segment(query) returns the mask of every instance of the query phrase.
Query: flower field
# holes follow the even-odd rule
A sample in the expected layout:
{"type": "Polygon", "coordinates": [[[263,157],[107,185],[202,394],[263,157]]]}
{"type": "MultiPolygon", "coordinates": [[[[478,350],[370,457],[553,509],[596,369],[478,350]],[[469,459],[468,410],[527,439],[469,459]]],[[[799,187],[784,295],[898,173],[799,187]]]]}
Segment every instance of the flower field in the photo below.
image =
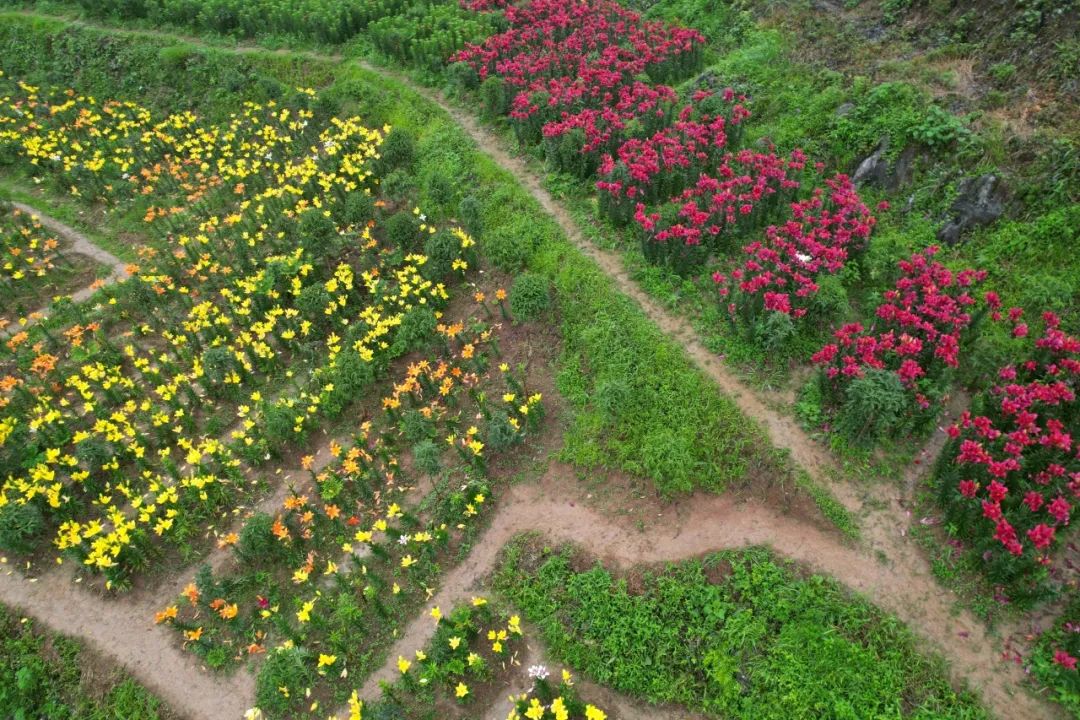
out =
{"type": "MultiPolygon", "coordinates": [[[[0,128],[0,565],[0,603],[34,615],[32,583],[92,597],[103,618],[126,617],[152,641],[97,635],[91,612],[78,628],[122,664],[126,648],[160,648],[161,667],[128,667],[181,713],[208,714],[181,686],[195,677],[246,718],[596,720],[690,712],[712,717],[1048,717],[1077,710],[1076,544],[1071,522],[1080,489],[1077,338],[1071,145],[1060,145],[1061,168],[1032,158],[1027,129],[1005,144],[998,114],[971,111],[974,97],[1010,74],[966,56],[962,18],[950,32],[959,46],[896,79],[925,49],[893,27],[896,3],[852,3],[832,30],[790,3],[714,7],[696,0],[381,0],[375,2],[244,0],[0,0],[0,128]],[[871,26],[910,52],[870,67],[871,26]]],[[[0,693],[0,715],[38,706],[0,693]]]]}

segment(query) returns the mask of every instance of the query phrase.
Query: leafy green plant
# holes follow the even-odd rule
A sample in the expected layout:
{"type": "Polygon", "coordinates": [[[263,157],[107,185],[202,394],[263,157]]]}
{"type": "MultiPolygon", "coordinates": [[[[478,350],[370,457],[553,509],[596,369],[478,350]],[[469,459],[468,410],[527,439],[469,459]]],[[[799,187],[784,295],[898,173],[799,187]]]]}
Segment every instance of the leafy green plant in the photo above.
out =
{"type": "Polygon", "coordinates": [[[33,503],[20,504],[12,503],[0,508],[0,550],[21,553],[26,553],[32,551],[36,538],[44,531],[44,519],[40,509],[33,503]]]}
{"type": "Polygon", "coordinates": [[[532,273],[524,273],[515,277],[510,294],[510,309],[515,320],[519,322],[527,322],[541,316],[550,306],[550,292],[548,280],[543,276],[532,273]]]}
{"type": "Polygon", "coordinates": [[[552,551],[536,537],[514,540],[496,577],[496,586],[539,627],[553,655],[601,683],[651,702],[672,702],[721,716],[784,720],[794,717],[988,718],[969,692],[952,688],[942,660],[923,656],[914,635],[895,619],[823,577],[810,575],[762,550],[726,552],[661,568],[641,568],[632,592],[625,581],[599,565],[582,571],[589,561],[572,547],[552,551]]]}

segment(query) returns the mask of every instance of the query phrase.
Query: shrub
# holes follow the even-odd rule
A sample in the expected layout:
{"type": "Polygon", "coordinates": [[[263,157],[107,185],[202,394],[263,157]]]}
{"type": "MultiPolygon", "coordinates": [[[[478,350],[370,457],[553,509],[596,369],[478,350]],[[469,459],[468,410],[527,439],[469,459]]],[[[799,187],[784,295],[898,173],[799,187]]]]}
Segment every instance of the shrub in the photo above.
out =
{"type": "Polygon", "coordinates": [[[540,231],[528,222],[517,220],[485,233],[482,245],[484,252],[499,269],[508,273],[519,273],[528,263],[542,239],[540,231]]]}
{"type": "Polygon", "coordinates": [[[869,444],[897,430],[904,420],[908,407],[907,393],[899,377],[894,373],[884,369],[868,368],[862,376],[855,379],[847,386],[842,410],[837,422],[837,430],[857,444],[869,444]]]}
{"type": "Polygon", "coordinates": [[[295,647],[278,649],[268,655],[256,678],[256,699],[258,707],[265,712],[275,715],[283,715],[307,703],[304,692],[314,682],[314,675],[307,666],[305,651],[295,647]],[[279,688],[288,688],[289,692],[288,698],[279,688]]]}
{"type": "Polygon", "coordinates": [[[548,309],[550,305],[549,283],[545,277],[532,273],[524,273],[515,277],[510,294],[510,309],[515,320],[519,322],[527,322],[538,317],[548,309]]]}
{"type": "Polygon", "coordinates": [[[304,287],[297,298],[296,303],[297,308],[303,313],[305,317],[312,318],[319,322],[327,317],[325,311],[333,298],[322,283],[313,283],[304,287]]]}
{"type": "Polygon", "coordinates": [[[351,225],[357,228],[362,228],[375,217],[375,198],[359,190],[350,194],[342,205],[342,216],[343,224],[351,225]]]}
{"type": "Polygon", "coordinates": [[[44,530],[44,519],[41,511],[36,504],[30,503],[22,504],[10,503],[0,508],[0,550],[19,553],[27,553],[33,550],[35,538],[44,530]]]}
{"type": "Polygon", "coordinates": [[[461,241],[448,230],[443,229],[429,236],[425,243],[424,253],[427,257],[427,261],[421,269],[422,276],[437,283],[452,272],[454,259],[459,258],[461,241]]]}
{"type": "Polygon", "coordinates": [[[393,170],[409,168],[415,162],[416,152],[414,140],[408,133],[396,129],[388,133],[379,149],[379,158],[376,169],[377,175],[384,176],[393,170]]]}
{"type": "Polygon", "coordinates": [[[520,435],[515,427],[510,424],[508,416],[504,413],[494,413],[487,423],[485,438],[485,443],[492,452],[500,452],[507,449],[520,440],[520,435]]]}
{"type": "Polygon", "coordinates": [[[416,306],[405,314],[395,336],[393,348],[395,354],[400,354],[419,347],[427,340],[434,335],[438,322],[434,310],[427,306],[416,306]]]}
{"type": "Polygon", "coordinates": [[[321,211],[317,210],[310,210],[302,215],[299,224],[300,244],[315,259],[321,259],[334,254],[340,249],[341,237],[333,220],[321,211]]]}
{"type": "Polygon", "coordinates": [[[794,321],[791,315],[780,311],[770,310],[757,320],[754,327],[754,337],[758,346],[770,353],[777,353],[782,351],[794,336],[796,331],[794,321]]]}
{"type": "Polygon", "coordinates": [[[434,476],[440,472],[441,468],[441,447],[430,439],[425,439],[413,446],[413,456],[417,469],[426,474],[434,476]]]}
{"type": "Polygon", "coordinates": [[[245,523],[239,535],[239,539],[234,548],[234,552],[238,559],[248,564],[254,564],[264,560],[279,556],[281,546],[272,533],[274,518],[265,512],[258,512],[251,516],[245,523]]]}
{"type": "Polygon", "coordinates": [[[391,216],[384,224],[384,228],[389,245],[396,249],[400,249],[406,252],[412,252],[419,249],[420,231],[418,217],[411,212],[401,211],[391,216]]]}
{"type": "Polygon", "coordinates": [[[464,229],[475,239],[479,239],[483,234],[483,223],[482,208],[480,203],[473,195],[468,195],[461,202],[459,206],[459,216],[464,229]]]}

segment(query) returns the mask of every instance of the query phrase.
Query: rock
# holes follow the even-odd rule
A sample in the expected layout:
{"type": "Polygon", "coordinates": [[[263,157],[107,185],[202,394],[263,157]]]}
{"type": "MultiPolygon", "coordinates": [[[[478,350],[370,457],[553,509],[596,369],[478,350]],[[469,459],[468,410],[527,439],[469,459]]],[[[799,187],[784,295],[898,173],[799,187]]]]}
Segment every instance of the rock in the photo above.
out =
{"type": "Polygon", "coordinates": [[[938,240],[950,245],[957,243],[963,234],[972,227],[989,224],[1001,216],[1004,211],[1004,186],[996,175],[986,174],[978,177],[965,178],[958,186],[958,194],[949,211],[951,218],[937,233],[938,240]]]}
{"type": "Polygon", "coordinates": [[[874,152],[861,162],[852,176],[853,183],[857,186],[872,184],[884,187],[889,173],[889,162],[885,155],[888,149],[888,138],[882,138],[874,152]]]}
{"type": "Polygon", "coordinates": [[[908,146],[901,152],[894,165],[890,176],[886,182],[886,187],[891,190],[895,190],[910,184],[913,178],[914,166],[917,152],[915,146],[908,146]]]}
{"type": "Polygon", "coordinates": [[[874,152],[862,161],[853,174],[852,179],[856,186],[873,185],[892,191],[899,189],[911,182],[916,154],[915,148],[910,146],[904,149],[893,164],[886,156],[889,145],[888,138],[882,138],[874,152]]]}
{"type": "Polygon", "coordinates": [[[845,102],[838,107],[834,113],[836,117],[844,117],[851,113],[855,108],[855,104],[851,102],[845,102]]]}

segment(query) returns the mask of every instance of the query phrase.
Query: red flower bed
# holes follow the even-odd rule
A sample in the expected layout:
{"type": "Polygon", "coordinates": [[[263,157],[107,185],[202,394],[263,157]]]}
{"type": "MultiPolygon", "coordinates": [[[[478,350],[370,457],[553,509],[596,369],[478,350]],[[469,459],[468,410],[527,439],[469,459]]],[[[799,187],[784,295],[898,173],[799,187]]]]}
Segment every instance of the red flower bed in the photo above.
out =
{"type": "MultiPolygon", "coordinates": [[[[987,560],[992,577],[1023,599],[1038,593],[1046,573],[1038,570],[1051,564],[1051,552],[1058,543],[1060,530],[1070,524],[1072,505],[1080,495],[1080,447],[1074,438],[1080,425],[1080,411],[1076,393],[1080,370],[1080,341],[1060,331],[1060,320],[1052,313],[1043,313],[1043,335],[1028,344],[1025,362],[1001,368],[997,383],[978,401],[975,412],[965,412],[957,423],[949,428],[950,441],[939,469],[941,499],[948,518],[987,560]]],[[[1029,330],[1016,309],[1010,313],[1015,337],[1026,338],[1029,330]]]]}
{"type": "MultiPolygon", "coordinates": [[[[492,36],[480,45],[469,45],[450,60],[468,64],[482,81],[495,76],[515,91],[509,110],[520,138],[531,143],[540,140],[542,128],[549,123],[565,125],[564,129],[597,126],[597,119],[588,115],[571,121],[584,110],[611,111],[601,124],[620,123],[650,113],[663,112],[662,102],[675,99],[672,89],[659,85],[651,87],[637,80],[644,73],[655,83],[681,78],[700,65],[700,52],[705,38],[697,31],[641,20],[640,16],[609,0],[590,0],[570,3],[559,0],[535,0],[524,6],[506,6],[504,13],[510,29],[492,36]]],[[[598,148],[601,142],[595,136],[588,142],[598,148]]],[[[557,126],[548,133],[562,132],[557,126]]],[[[606,133],[600,128],[597,137],[606,133]]]]}
{"type": "Polygon", "coordinates": [[[620,145],[615,155],[607,154],[600,161],[600,179],[597,183],[602,210],[619,225],[628,223],[638,203],[658,201],[669,198],[696,182],[700,175],[715,167],[736,139],[740,125],[750,114],[743,104],[745,99],[729,89],[719,96],[707,91],[700,91],[694,95],[693,102],[681,109],[676,122],[658,130],[650,136],[630,138],[620,145]]]}
{"type": "MultiPolygon", "coordinates": [[[[927,386],[941,380],[946,369],[958,367],[961,343],[973,322],[972,310],[977,303],[969,289],[986,278],[986,271],[969,269],[955,273],[932,259],[939,249],[933,246],[899,263],[901,275],[894,288],[884,294],[884,302],[877,307],[874,327],[867,331],[860,322],[845,325],[834,333],[837,343],[826,345],[811,358],[814,363],[825,368],[833,403],[840,401],[847,382],[862,376],[865,368],[886,369],[895,372],[920,409],[930,409],[930,400],[925,393],[927,386]]],[[[989,294],[986,308],[996,306],[996,296],[989,294]]]]}
{"type": "Polygon", "coordinates": [[[839,174],[825,182],[829,192],[817,187],[811,197],[791,205],[791,219],[784,224],[767,227],[764,240],[755,240],[744,247],[743,251],[748,257],[741,267],[728,274],[717,273],[712,277],[718,285],[720,297],[732,319],[740,319],[745,327],[752,327],[765,311],[780,312],[798,320],[806,315],[812,298],[819,290],[818,280],[823,275],[839,272],[854,252],[863,250],[876,220],[860,199],[847,175],[839,174]]]}
{"type": "Polygon", "coordinates": [[[725,238],[732,236],[736,229],[747,230],[755,225],[764,226],[770,214],[781,207],[781,200],[800,186],[797,175],[805,168],[805,157],[797,150],[786,160],[774,154],[743,150],[737,153],[724,155],[711,175],[701,174],[694,184],[659,207],[651,208],[640,202],[636,204],[634,218],[642,234],[643,249],[648,259],[655,263],[668,263],[678,271],[684,272],[702,264],[711,252],[721,252],[725,238]]]}

